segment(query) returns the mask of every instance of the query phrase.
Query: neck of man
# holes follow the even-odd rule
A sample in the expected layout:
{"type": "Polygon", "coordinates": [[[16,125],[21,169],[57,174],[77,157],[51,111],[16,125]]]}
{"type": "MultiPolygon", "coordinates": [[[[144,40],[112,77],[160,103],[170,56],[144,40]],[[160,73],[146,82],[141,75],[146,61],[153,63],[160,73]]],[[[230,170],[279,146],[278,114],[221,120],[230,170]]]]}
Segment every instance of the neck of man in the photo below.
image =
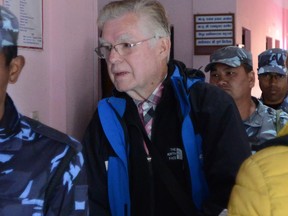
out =
{"type": "Polygon", "coordinates": [[[251,97],[241,101],[236,101],[237,108],[238,108],[242,121],[246,120],[247,119],[254,113],[256,109],[256,105],[252,99],[251,97]]]}
{"type": "Polygon", "coordinates": [[[262,95],[262,99],[263,103],[264,104],[275,109],[281,105],[283,102],[285,98],[286,97],[281,98],[280,100],[274,101],[269,101],[269,100],[267,101],[262,95]],[[276,108],[274,108],[275,106],[276,108]]]}
{"type": "Polygon", "coordinates": [[[279,109],[279,108],[281,105],[283,101],[279,102],[281,103],[267,103],[263,102],[264,105],[265,103],[265,105],[270,107],[276,110],[279,109]]]}
{"type": "Polygon", "coordinates": [[[130,97],[136,100],[141,101],[147,100],[149,97],[162,82],[166,79],[167,75],[167,69],[166,72],[164,71],[159,78],[155,78],[150,84],[151,85],[146,86],[144,90],[144,88],[139,90],[140,89],[134,89],[131,91],[126,92],[130,97]]]}

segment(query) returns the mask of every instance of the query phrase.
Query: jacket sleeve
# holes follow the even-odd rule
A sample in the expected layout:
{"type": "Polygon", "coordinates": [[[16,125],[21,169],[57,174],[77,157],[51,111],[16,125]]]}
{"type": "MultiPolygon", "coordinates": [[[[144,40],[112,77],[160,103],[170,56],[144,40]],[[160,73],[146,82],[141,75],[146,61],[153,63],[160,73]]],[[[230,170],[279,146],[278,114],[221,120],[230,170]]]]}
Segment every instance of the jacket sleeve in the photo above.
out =
{"type": "Polygon", "coordinates": [[[96,111],[88,126],[84,135],[83,141],[84,155],[87,173],[89,205],[90,211],[90,215],[105,216],[111,215],[110,210],[108,198],[107,173],[105,163],[108,159],[108,151],[105,147],[109,146],[104,144],[108,142],[105,136],[102,128],[100,122],[98,115],[98,111],[96,111]]]}
{"type": "Polygon", "coordinates": [[[191,94],[192,108],[195,114],[196,128],[201,135],[203,142],[204,169],[209,189],[209,198],[205,201],[203,206],[205,215],[218,215],[223,209],[227,208],[228,201],[231,190],[235,182],[236,175],[239,169],[241,164],[251,153],[247,135],[245,130],[237,108],[232,98],[227,93],[216,87],[206,83],[194,84],[191,94]]]}
{"type": "MultiPolygon", "coordinates": [[[[47,208],[47,212],[46,216],[66,215],[73,216],[88,216],[88,199],[87,190],[88,192],[87,180],[85,171],[83,154],[80,151],[71,158],[69,164],[61,174],[62,176],[59,182],[56,186],[55,191],[47,208]]],[[[63,158],[65,158],[66,154],[63,158]]]]}

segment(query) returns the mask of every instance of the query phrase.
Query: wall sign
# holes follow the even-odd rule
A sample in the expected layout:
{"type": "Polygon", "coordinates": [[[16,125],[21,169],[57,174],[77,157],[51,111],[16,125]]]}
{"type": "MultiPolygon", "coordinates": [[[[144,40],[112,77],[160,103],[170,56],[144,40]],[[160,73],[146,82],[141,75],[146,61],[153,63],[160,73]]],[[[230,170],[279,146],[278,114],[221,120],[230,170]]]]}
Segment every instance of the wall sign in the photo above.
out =
{"type": "Polygon", "coordinates": [[[18,46],[23,47],[29,48],[42,49],[43,47],[43,0],[2,0],[2,5],[10,10],[15,14],[18,19],[19,25],[19,29],[18,46]]]}
{"type": "Polygon", "coordinates": [[[194,44],[195,50],[194,55],[210,55],[214,51],[222,47],[231,45],[235,45],[234,24],[234,14],[204,14],[198,15],[194,15],[194,44]]]}

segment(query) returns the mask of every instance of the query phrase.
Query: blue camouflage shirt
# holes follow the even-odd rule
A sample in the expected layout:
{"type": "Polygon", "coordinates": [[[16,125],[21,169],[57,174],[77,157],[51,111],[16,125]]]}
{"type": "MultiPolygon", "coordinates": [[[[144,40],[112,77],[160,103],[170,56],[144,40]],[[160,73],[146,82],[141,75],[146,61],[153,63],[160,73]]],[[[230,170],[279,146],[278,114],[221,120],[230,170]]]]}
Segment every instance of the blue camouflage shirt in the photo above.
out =
{"type": "Polygon", "coordinates": [[[288,113],[288,95],[287,95],[280,106],[279,109],[281,109],[287,113],[288,113]]]}
{"type": "Polygon", "coordinates": [[[288,114],[282,110],[277,112],[277,111],[272,108],[265,105],[260,101],[256,98],[252,97],[253,100],[256,105],[256,109],[254,113],[247,119],[243,121],[246,131],[247,134],[249,138],[249,142],[253,150],[254,147],[260,145],[265,141],[276,137],[279,131],[288,121],[288,114]]]}
{"type": "MultiPolygon", "coordinates": [[[[287,94],[283,101],[277,108],[275,106],[274,108],[278,110],[279,109],[280,109],[286,112],[287,114],[288,112],[288,96],[287,94]]],[[[263,101],[263,99],[261,95],[260,101],[264,102],[263,101]]]]}
{"type": "Polygon", "coordinates": [[[83,159],[80,143],[68,136],[22,115],[18,113],[10,97],[7,95],[5,103],[5,112],[3,117],[0,122],[0,214],[2,216],[43,216],[44,199],[47,187],[51,181],[59,164],[64,158],[69,148],[75,148],[75,153],[70,160],[69,165],[63,171],[50,200],[46,215],[52,216],[57,215],[65,216],[88,215],[87,192],[87,187],[83,167],[83,159]]]}

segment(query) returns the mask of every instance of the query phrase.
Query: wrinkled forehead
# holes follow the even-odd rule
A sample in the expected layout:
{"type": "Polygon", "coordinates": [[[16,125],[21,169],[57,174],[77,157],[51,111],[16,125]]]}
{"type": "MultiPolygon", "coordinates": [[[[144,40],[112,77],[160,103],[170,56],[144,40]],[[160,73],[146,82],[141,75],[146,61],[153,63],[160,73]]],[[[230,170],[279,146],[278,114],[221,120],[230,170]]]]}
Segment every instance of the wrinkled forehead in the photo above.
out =
{"type": "MultiPolygon", "coordinates": [[[[133,38],[131,35],[127,34],[122,34],[124,35],[120,35],[114,43],[118,43],[127,42],[131,41],[133,38]]],[[[99,44],[103,45],[107,44],[110,45],[111,43],[112,42],[108,41],[104,38],[100,37],[99,40],[99,44]]]]}
{"type": "Polygon", "coordinates": [[[151,36],[151,34],[147,25],[146,22],[143,17],[139,17],[135,14],[133,13],[129,13],[122,16],[108,21],[104,24],[99,41],[101,43],[107,43],[105,42],[111,43],[132,42],[136,40],[138,40],[146,36],[151,36]]]}

